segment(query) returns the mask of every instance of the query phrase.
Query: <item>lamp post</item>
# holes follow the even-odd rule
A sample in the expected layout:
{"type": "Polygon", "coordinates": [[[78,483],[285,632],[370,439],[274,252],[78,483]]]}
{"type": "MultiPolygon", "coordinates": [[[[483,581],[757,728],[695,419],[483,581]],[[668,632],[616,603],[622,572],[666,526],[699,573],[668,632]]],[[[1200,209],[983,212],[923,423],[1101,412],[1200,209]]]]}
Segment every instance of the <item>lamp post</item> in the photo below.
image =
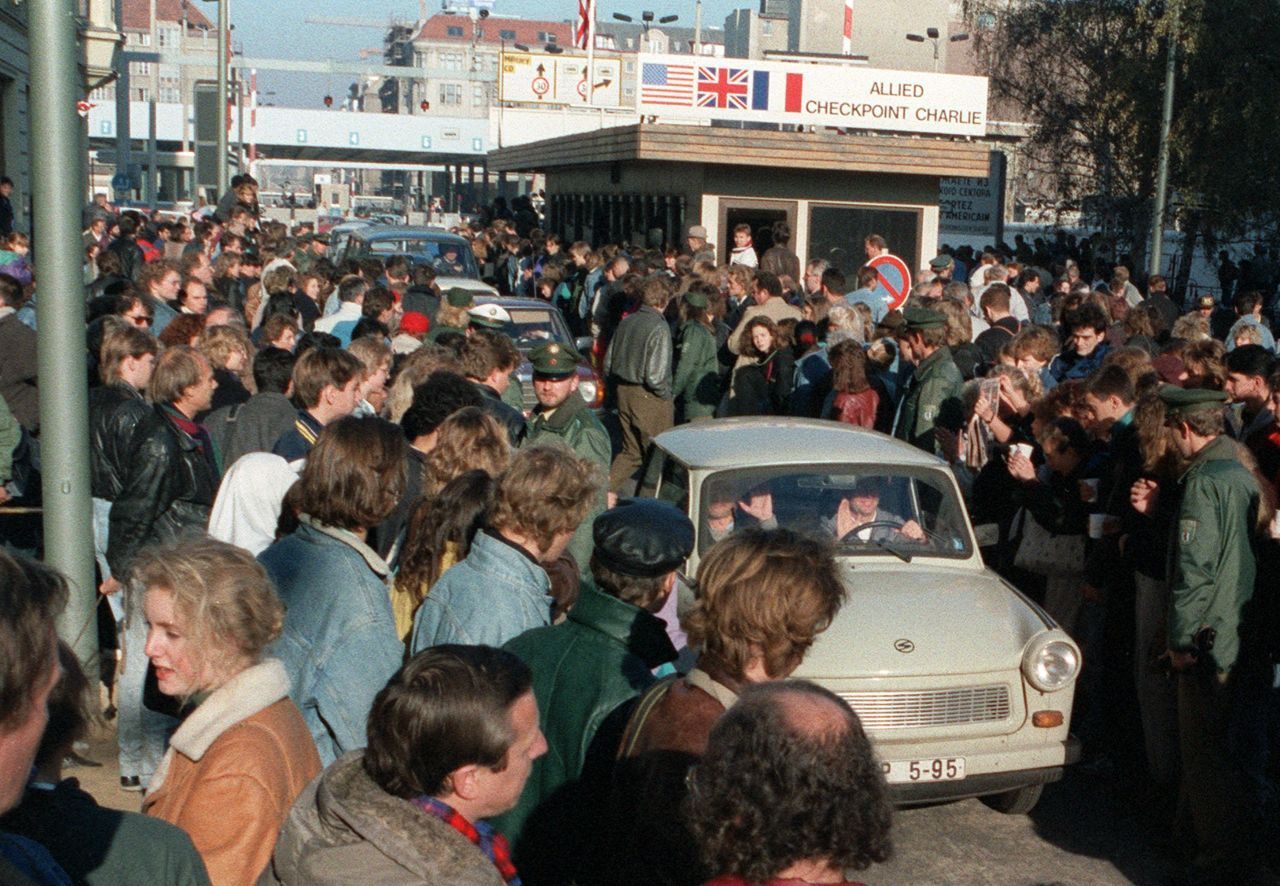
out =
{"type": "Polygon", "coordinates": [[[230,0],[218,0],[218,32],[217,83],[220,115],[217,144],[217,193],[214,198],[215,202],[221,198],[228,188],[227,154],[228,150],[227,114],[228,96],[228,58],[230,46],[230,0]]]}
{"type": "MultiPolygon", "coordinates": [[[[905,35],[907,40],[911,42],[923,43],[929,40],[933,45],[933,52],[934,72],[938,73],[940,61],[940,46],[943,41],[939,29],[934,27],[926,28],[925,35],[910,33],[905,35]]],[[[957,43],[969,40],[969,33],[961,33],[948,36],[946,43],[957,43]]]]}
{"type": "MultiPolygon", "coordinates": [[[[656,19],[658,24],[668,24],[678,21],[679,15],[669,15],[657,17],[653,11],[645,10],[641,12],[642,42],[642,50],[647,49],[649,30],[656,19]]],[[[614,19],[628,23],[634,23],[635,19],[629,15],[616,12],[612,14],[614,19]]]]}

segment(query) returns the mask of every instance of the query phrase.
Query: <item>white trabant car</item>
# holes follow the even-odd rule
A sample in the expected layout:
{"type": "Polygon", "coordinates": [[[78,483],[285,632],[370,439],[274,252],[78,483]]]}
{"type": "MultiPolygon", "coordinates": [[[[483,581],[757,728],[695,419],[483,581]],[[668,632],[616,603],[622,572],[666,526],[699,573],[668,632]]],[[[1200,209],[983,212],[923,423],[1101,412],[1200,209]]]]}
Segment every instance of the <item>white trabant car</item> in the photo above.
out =
{"type": "Polygon", "coordinates": [[[832,538],[849,597],[831,627],[818,637],[795,676],[810,679],[841,695],[856,710],[876,747],[893,797],[901,805],[978,796],[1001,812],[1027,813],[1038,800],[1045,783],[1057,780],[1080,753],[1068,726],[1081,655],[1076,643],[1039,607],[983,564],[954,476],[941,460],[885,435],[832,422],[773,418],[746,418],[686,424],[657,436],[647,457],[641,491],[684,507],[695,524],[697,541],[685,573],[694,577],[700,557],[720,538],[749,523],[775,525],[832,538]]]}

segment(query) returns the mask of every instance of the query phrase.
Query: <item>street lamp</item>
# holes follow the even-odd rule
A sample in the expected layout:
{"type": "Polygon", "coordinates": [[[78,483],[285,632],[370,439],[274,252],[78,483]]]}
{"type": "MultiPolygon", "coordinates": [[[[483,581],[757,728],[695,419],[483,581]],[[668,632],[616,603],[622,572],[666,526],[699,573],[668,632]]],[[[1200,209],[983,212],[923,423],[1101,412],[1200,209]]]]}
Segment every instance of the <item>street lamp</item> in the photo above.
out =
{"type": "MultiPolygon", "coordinates": [[[[641,12],[642,42],[647,47],[649,30],[656,18],[657,24],[668,24],[678,21],[679,15],[667,15],[659,17],[652,11],[646,10],[641,12]]],[[[628,23],[634,23],[635,19],[629,15],[616,12],[612,14],[614,19],[628,23]]]]}
{"type": "MultiPolygon", "coordinates": [[[[933,45],[933,51],[934,71],[937,72],[939,68],[939,49],[942,41],[940,30],[934,26],[926,29],[925,35],[910,33],[905,35],[907,40],[911,42],[923,43],[930,40],[933,45]]],[[[969,40],[969,33],[960,33],[948,36],[947,42],[956,43],[969,40]]]]}

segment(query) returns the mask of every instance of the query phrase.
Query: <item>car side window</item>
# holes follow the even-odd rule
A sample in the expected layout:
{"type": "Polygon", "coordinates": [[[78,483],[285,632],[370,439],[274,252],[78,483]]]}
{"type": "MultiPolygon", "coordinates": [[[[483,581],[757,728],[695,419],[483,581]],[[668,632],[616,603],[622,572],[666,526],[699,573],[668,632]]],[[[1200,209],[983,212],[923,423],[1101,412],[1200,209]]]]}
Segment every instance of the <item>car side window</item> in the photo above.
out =
{"type": "Polygon", "coordinates": [[[688,514],[689,480],[688,469],[656,446],[651,446],[643,469],[641,482],[637,492],[638,497],[656,498],[673,504],[688,514]]]}

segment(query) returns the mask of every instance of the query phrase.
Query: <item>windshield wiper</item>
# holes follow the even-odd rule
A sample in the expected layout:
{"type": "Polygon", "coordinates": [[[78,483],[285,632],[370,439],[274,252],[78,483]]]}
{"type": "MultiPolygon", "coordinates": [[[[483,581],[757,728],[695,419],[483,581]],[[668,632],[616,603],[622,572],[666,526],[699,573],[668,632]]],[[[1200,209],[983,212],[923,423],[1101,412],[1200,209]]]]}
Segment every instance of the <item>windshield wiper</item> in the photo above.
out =
{"type": "Polygon", "coordinates": [[[912,562],[912,555],[897,549],[883,540],[873,539],[870,542],[880,549],[888,552],[894,555],[907,564],[912,562]]]}

